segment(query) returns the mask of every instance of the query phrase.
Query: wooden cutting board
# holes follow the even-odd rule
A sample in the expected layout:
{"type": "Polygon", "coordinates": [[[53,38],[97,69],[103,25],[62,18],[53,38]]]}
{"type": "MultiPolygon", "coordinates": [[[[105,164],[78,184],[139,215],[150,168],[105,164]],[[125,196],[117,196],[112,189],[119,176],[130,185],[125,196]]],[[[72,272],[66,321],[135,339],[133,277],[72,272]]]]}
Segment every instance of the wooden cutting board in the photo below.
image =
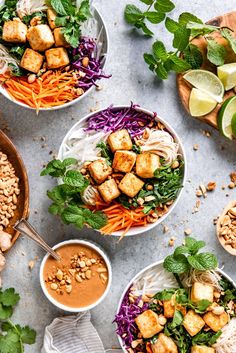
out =
{"type": "Polygon", "coordinates": [[[19,182],[20,194],[18,198],[17,208],[15,211],[14,217],[10,219],[10,225],[6,228],[6,232],[10,233],[12,236],[12,244],[13,246],[19,236],[19,232],[15,231],[13,227],[17,220],[28,217],[29,209],[29,189],[28,178],[27,174],[26,169],[20,155],[11,140],[4,134],[2,130],[0,130],[0,150],[8,156],[8,159],[14,168],[17,176],[19,178],[19,182]]]}
{"type": "MultiPolygon", "coordinates": [[[[233,30],[234,30],[233,34],[236,38],[236,10],[235,12],[231,12],[215,18],[207,22],[207,24],[222,27],[228,27],[233,30]]],[[[189,107],[188,109],[189,101],[189,97],[191,92],[192,86],[186,82],[183,78],[183,74],[179,74],[177,77],[177,85],[181,101],[185,109],[189,114],[189,107]]],[[[207,44],[204,38],[192,40],[192,43],[198,46],[202,52],[204,58],[204,62],[202,66],[203,69],[206,69],[216,73],[216,67],[210,63],[207,59],[206,54],[206,46],[207,44]]],[[[216,108],[210,113],[197,119],[202,121],[216,128],[217,128],[217,116],[218,112],[221,107],[221,104],[218,104],[216,108]]],[[[236,55],[228,45],[227,41],[218,34],[214,34],[215,39],[226,47],[228,53],[226,63],[236,62],[236,55]]],[[[234,91],[232,90],[225,93],[224,100],[231,96],[235,95],[234,91]]]]}

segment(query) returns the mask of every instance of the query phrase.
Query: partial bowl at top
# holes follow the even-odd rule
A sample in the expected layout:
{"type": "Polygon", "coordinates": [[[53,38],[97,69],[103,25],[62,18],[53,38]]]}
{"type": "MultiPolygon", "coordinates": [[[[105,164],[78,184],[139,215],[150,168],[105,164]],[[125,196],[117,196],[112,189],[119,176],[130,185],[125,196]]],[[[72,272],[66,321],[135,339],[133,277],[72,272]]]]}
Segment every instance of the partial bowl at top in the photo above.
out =
{"type": "Polygon", "coordinates": [[[18,18],[14,18],[9,21],[4,22],[2,39],[6,39],[0,45],[0,55],[1,59],[0,72],[0,91],[6,98],[20,106],[38,111],[45,110],[54,110],[68,107],[80,101],[90,93],[101,78],[107,77],[103,71],[106,63],[109,44],[108,34],[106,26],[102,17],[97,9],[93,6],[91,6],[92,17],[82,24],[81,31],[82,34],[76,48],[69,45],[64,36],[60,27],[56,27],[55,20],[50,19],[50,16],[56,16],[55,12],[46,15],[46,5],[44,5],[41,13],[43,17],[38,19],[37,12],[36,15],[24,16],[18,11],[18,18]],[[15,43],[11,42],[11,33],[17,33],[18,26],[27,38],[26,43],[23,43],[24,39],[20,39],[22,43],[15,43]],[[28,17],[32,18],[30,22],[26,21],[28,17]],[[11,26],[15,28],[15,32],[11,30],[11,26]],[[11,72],[16,72],[16,76],[12,75],[11,72]]]}
{"type": "Polygon", "coordinates": [[[59,150],[58,159],[63,160],[69,157],[77,159],[78,163],[76,169],[81,171],[90,181],[89,192],[81,199],[86,201],[89,209],[103,211],[108,217],[107,225],[100,229],[101,233],[117,236],[132,236],[143,233],[152,229],[162,222],[171,213],[178,202],[185,182],[186,174],[186,159],[184,149],[180,139],[175,131],[164,119],[160,118],[157,114],[135,105],[129,106],[114,106],[92,113],[78,121],[69,131],[64,138],[59,150]],[[121,142],[121,146],[113,146],[117,137],[121,142]],[[98,175],[103,168],[106,168],[107,175],[98,175]],[[105,165],[97,162],[103,160],[105,165]],[[156,175],[154,180],[154,171],[158,171],[156,175]],[[101,170],[96,171],[98,166],[101,170]]]}

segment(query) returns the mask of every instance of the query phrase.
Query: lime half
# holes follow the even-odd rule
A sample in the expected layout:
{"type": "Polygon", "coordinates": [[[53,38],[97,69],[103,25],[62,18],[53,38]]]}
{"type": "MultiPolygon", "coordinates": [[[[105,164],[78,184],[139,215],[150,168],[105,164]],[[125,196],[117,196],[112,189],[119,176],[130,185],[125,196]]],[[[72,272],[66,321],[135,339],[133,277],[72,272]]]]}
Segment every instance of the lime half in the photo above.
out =
{"type": "Polygon", "coordinates": [[[197,88],[206,93],[218,102],[220,103],[223,101],[224,91],[224,87],[222,83],[218,77],[210,71],[204,70],[198,69],[200,70],[192,70],[186,73],[183,77],[183,78],[196,88],[197,88]]]}
{"type": "Polygon", "coordinates": [[[209,113],[216,107],[217,103],[213,98],[204,92],[198,89],[194,88],[193,88],[191,92],[189,102],[189,106],[190,114],[194,117],[204,116],[205,115],[209,113]]]}
{"type": "Polygon", "coordinates": [[[231,123],[235,127],[235,123],[233,118],[236,112],[236,96],[227,99],[223,104],[218,114],[218,127],[222,134],[226,137],[230,139],[234,138],[233,137],[233,133],[231,123]],[[232,123],[232,118],[233,120],[233,124],[232,123]]]}
{"type": "Polygon", "coordinates": [[[232,118],[231,123],[232,132],[235,139],[236,137],[236,113],[235,113],[232,118]]]}
{"type": "Polygon", "coordinates": [[[227,91],[235,87],[236,85],[236,63],[229,63],[231,64],[226,64],[218,67],[217,69],[217,73],[219,78],[222,82],[226,91],[227,91]]]}

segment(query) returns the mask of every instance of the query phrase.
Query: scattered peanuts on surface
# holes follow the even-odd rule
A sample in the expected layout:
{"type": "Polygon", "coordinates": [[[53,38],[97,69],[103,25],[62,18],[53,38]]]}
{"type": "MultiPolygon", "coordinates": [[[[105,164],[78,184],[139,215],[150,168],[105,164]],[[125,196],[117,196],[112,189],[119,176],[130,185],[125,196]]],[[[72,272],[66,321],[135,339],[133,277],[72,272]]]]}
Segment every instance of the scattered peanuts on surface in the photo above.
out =
{"type": "Polygon", "coordinates": [[[0,230],[3,230],[8,227],[9,221],[14,215],[15,211],[17,207],[18,197],[20,193],[19,184],[19,178],[16,176],[15,171],[12,165],[9,161],[6,154],[5,154],[0,151],[0,230]]]}

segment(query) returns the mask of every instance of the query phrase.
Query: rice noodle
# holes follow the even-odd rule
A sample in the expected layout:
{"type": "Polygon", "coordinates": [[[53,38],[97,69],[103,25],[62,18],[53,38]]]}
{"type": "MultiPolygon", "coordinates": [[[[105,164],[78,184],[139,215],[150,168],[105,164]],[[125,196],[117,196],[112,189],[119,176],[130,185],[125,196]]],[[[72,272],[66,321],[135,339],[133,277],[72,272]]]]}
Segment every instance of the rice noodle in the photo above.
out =
{"type": "Polygon", "coordinates": [[[170,133],[164,130],[148,129],[149,135],[147,139],[142,138],[144,139],[141,140],[145,143],[141,147],[142,152],[151,152],[158,155],[164,159],[165,161],[164,165],[168,165],[173,163],[177,158],[179,146],[174,140],[170,133]]]}
{"type": "Polygon", "coordinates": [[[0,45],[0,74],[4,74],[8,69],[9,71],[9,64],[12,64],[18,67],[18,63],[16,59],[15,59],[11,56],[6,48],[1,44],[0,45]]]}
{"type": "Polygon", "coordinates": [[[222,333],[220,337],[219,337],[217,341],[213,346],[215,348],[216,352],[217,353],[236,353],[236,318],[232,318],[230,322],[225,326],[222,329],[222,333]]]}
{"type": "Polygon", "coordinates": [[[45,0],[19,0],[17,3],[16,7],[18,16],[21,18],[22,18],[27,15],[30,15],[36,12],[46,11],[47,7],[45,0]]]}
{"type": "Polygon", "coordinates": [[[72,132],[68,139],[63,147],[62,158],[63,159],[70,157],[75,158],[79,161],[79,164],[83,164],[86,160],[91,162],[101,158],[101,149],[96,147],[99,142],[103,141],[105,142],[109,134],[107,134],[101,131],[99,132],[93,132],[88,133],[82,127],[77,130],[72,132]]]}
{"type": "Polygon", "coordinates": [[[148,270],[139,278],[134,282],[132,288],[133,286],[134,290],[132,290],[132,294],[136,296],[141,296],[146,294],[150,294],[153,295],[160,291],[164,290],[165,289],[177,288],[179,286],[178,285],[172,273],[167,272],[161,265],[157,266],[155,266],[155,267],[148,270]]]}
{"type": "Polygon", "coordinates": [[[214,287],[217,291],[221,291],[223,289],[222,288],[219,283],[221,277],[217,272],[213,270],[209,271],[210,270],[205,271],[201,271],[194,269],[193,269],[188,273],[184,274],[181,276],[181,280],[184,286],[188,288],[192,287],[193,283],[195,282],[199,282],[204,284],[208,284],[214,287]]]}

